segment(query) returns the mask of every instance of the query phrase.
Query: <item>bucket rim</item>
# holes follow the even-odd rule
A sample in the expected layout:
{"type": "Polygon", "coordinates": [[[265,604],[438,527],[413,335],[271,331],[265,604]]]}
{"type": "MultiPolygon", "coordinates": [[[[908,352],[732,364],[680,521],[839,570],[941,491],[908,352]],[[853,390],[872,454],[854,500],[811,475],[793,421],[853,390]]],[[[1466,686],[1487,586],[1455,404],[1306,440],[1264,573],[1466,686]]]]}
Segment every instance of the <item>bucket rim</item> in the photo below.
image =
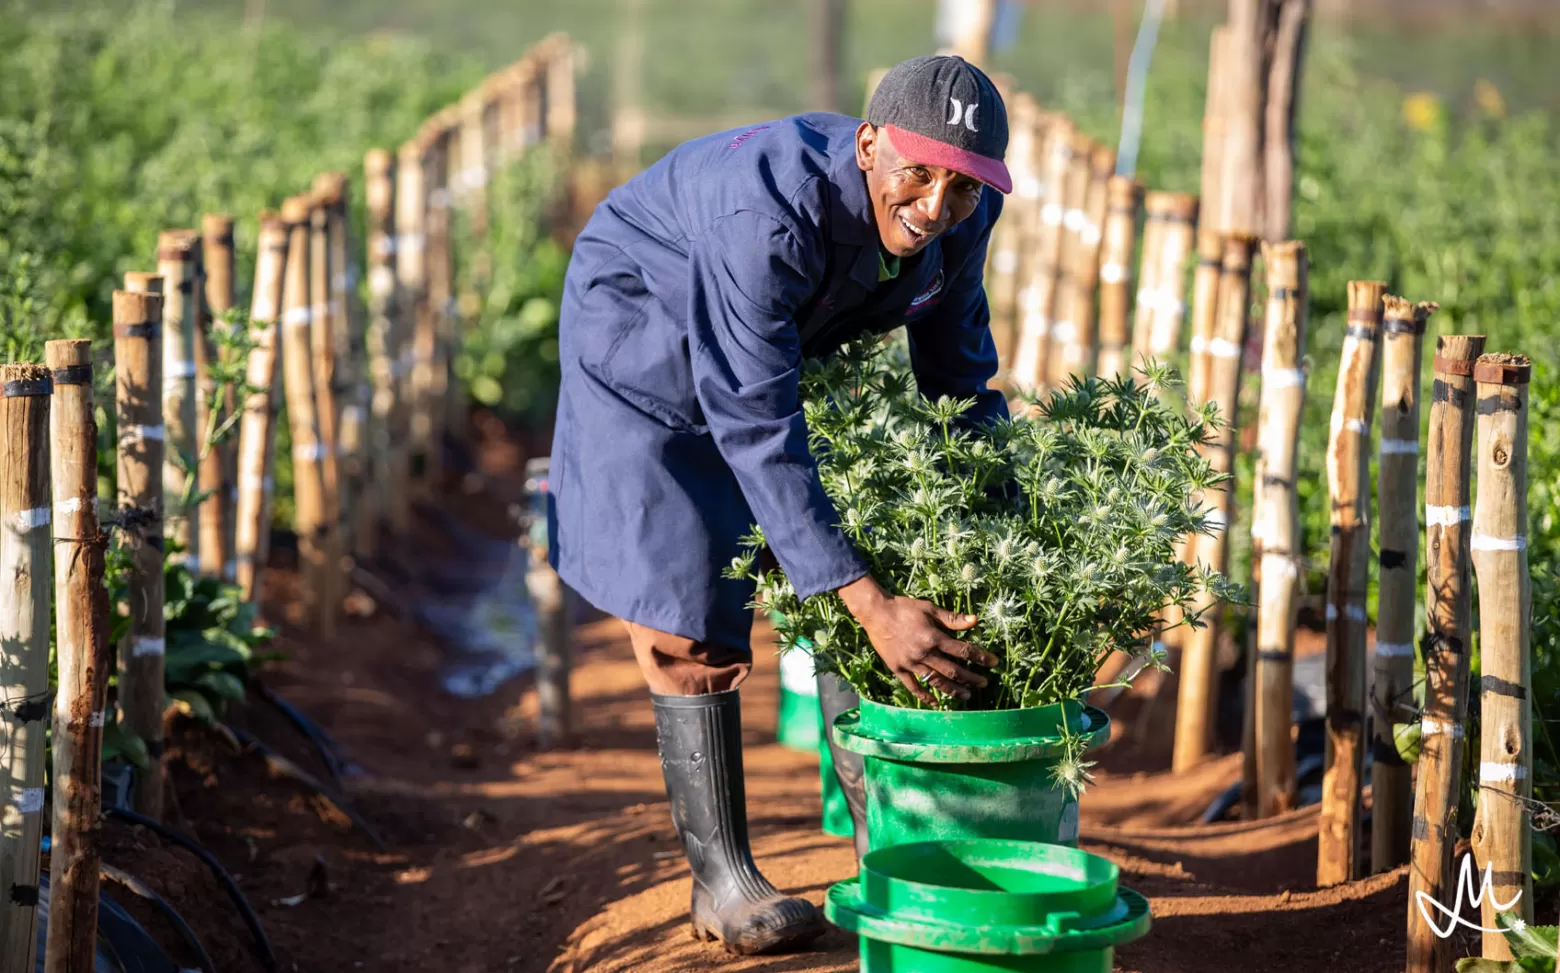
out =
{"type": "MultiPolygon", "coordinates": [[[[863,726],[861,707],[856,707],[839,715],[832,726],[835,742],[846,749],[865,756],[911,763],[975,764],[1024,762],[1057,758],[1065,754],[1065,742],[1059,733],[961,742],[954,739],[943,742],[904,738],[863,726]]],[[[1080,720],[1085,749],[1092,749],[1108,741],[1110,734],[1110,718],[1102,709],[1080,703],[1080,720]]]]}

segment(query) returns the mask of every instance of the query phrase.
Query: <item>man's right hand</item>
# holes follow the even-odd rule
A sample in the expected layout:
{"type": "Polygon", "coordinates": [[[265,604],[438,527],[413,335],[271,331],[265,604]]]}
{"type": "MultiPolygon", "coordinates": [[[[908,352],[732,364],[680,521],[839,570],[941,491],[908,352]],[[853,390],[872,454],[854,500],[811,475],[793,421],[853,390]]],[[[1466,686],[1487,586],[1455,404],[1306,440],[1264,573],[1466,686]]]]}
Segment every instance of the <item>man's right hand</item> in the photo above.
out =
{"type": "Polygon", "coordinates": [[[998,657],[957,639],[947,633],[968,630],[978,622],[976,617],[947,611],[927,601],[889,594],[869,574],[837,590],[848,609],[866,632],[874,649],[915,698],[929,704],[936,702],[920,679],[949,695],[968,700],[971,687],[985,687],[987,679],[959,664],[972,661],[991,668],[997,664],[998,657]]]}

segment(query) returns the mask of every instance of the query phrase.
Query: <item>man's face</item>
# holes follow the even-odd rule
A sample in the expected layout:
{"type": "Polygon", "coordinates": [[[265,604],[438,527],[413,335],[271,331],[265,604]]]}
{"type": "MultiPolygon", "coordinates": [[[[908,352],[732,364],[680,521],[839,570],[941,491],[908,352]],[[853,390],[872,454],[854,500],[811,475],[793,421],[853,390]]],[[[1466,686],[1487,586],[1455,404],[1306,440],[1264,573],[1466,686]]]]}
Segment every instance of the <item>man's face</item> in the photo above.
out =
{"type": "Polygon", "coordinates": [[[898,257],[909,257],[923,249],[932,239],[970,216],[979,203],[983,184],[972,177],[941,167],[919,163],[899,155],[892,144],[886,131],[863,123],[855,136],[858,167],[864,171],[879,236],[885,250],[898,257]]]}

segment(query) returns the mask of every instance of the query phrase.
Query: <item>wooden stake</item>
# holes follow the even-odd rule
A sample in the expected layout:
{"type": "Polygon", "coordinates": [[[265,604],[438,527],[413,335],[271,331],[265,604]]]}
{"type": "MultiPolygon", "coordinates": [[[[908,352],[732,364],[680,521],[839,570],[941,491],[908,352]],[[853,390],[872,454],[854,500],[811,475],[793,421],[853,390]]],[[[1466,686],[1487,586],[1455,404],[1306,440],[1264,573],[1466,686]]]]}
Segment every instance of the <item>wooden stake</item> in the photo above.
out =
{"type": "Polygon", "coordinates": [[[1212,235],[1229,231],[1224,216],[1221,182],[1226,128],[1224,98],[1227,81],[1228,50],[1230,33],[1229,26],[1220,24],[1211,30],[1209,50],[1209,66],[1203,123],[1203,150],[1201,166],[1200,198],[1202,202],[1201,221],[1203,227],[1212,235]]]}
{"type": "Polygon", "coordinates": [[[281,339],[286,400],[293,452],[295,508],[301,571],[305,582],[301,587],[305,610],[319,638],[334,636],[335,612],[329,594],[333,587],[327,575],[333,573],[330,558],[331,533],[324,470],[325,448],[320,437],[316,408],[316,375],[311,358],[313,324],[310,301],[311,201],[292,199],[284,205],[283,216],[291,224],[283,292],[281,339]]]}
{"type": "Polygon", "coordinates": [[[1159,280],[1162,263],[1161,252],[1165,238],[1163,218],[1166,194],[1156,191],[1146,192],[1144,199],[1144,224],[1141,262],[1134,305],[1130,359],[1135,363],[1150,354],[1150,340],[1160,287],[1159,280]]]}
{"type": "MultiPolygon", "coordinates": [[[[1186,308],[1185,298],[1186,286],[1185,268],[1192,251],[1199,210],[1198,197],[1185,193],[1164,193],[1160,203],[1161,244],[1157,257],[1159,264],[1155,272],[1155,287],[1151,298],[1153,310],[1145,353],[1157,359],[1167,358],[1179,349],[1186,308]]],[[[1139,301],[1144,300],[1144,294],[1139,290],[1139,301]]]]}
{"type": "Polygon", "coordinates": [[[116,291],[113,296],[114,354],[116,382],[118,501],[122,540],[131,562],[126,586],[131,626],[119,649],[118,703],[126,728],[146,742],[151,764],[137,781],[132,798],[136,812],[160,821],[162,815],[165,772],[162,764],[164,688],[164,581],[162,532],[164,441],[161,389],[162,300],[161,295],[116,291]]]}
{"type": "Polygon", "coordinates": [[[1046,356],[1046,371],[1043,376],[1044,387],[1054,389],[1063,386],[1069,374],[1068,348],[1077,340],[1078,326],[1076,318],[1078,290],[1076,278],[1083,246],[1083,232],[1088,223],[1088,196],[1093,174],[1092,160],[1095,144],[1086,134],[1074,133],[1071,156],[1063,190],[1063,233],[1058,261],[1059,271],[1050,316],[1049,351],[1046,356]]]}
{"type": "Polygon", "coordinates": [[[342,356],[337,337],[346,330],[337,321],[332,296],[332,278],[336,270],[331,261],[329,230],[331,200],[316,193],[311,196],[309,247],[310,346],[312,354],[315,424],[320,438],[317,456],[324,489],[320,541],[325,565],[320,576],[321,615],[333,617],[342,594],[341,558],[344,554],[340,529],[343,506],[341,469],[340,404],[338,400],[339,362],[342,356]]]}
{"type": "Polygon", "coordinates": [[[277,326],[282,300],[290,230],[287,218],[301,219],[300,202],[293,201],[293,208],[282,216],[262,213],[250,324],[254,344],[247,363],[246,382],[254,389],[245,400],[239,435],[239,494],[236,515],[236,580],[246,601],[258,601],[261,593],[260,580],[266,564],[272,500],[275,424],[280,398],[274,394],[278,372],[277,326]]]}
{"type": "Polygon", "coordinates": [[[489,180],[486,119],[487,101],[484,91],[477,89],[468,93],[460,102],[458,126],[451,136],[451,141],[458,149],[461,164],[459,169],[448,173],[448,181],[457,201],[469,210],[471,231],[478,240],[486,237],[488,230],[487,184],[489,180]]]}
{"type": "MultiPolygon", "coordinates": [[[[1228,473],[1233,471],[1240,376],[1240,356],[1247,331],[1252,237],[1238,234],[1226,238],[1219,284],[1218,320],[1205,352],[1209,357],[1206,400],[1217,404],[1225,424],[1202,451],[1217,472],[1228,473]]],[[[1202,618],[1206,625],[1187,634],[1182,659],[1173,761],[1173,769],[1179,772],[1197,765],[1211,752],[1213,741],[1213,717],[1217,702],[1217,671],[1214,662],[1220,626],[1217,605],[1202,618]]],[[[1197,539],[1197,558],[1206,568],[1222,572],[1226,566],[1228,526],[1233,520],[1234,502],[1230,483],[1204,498],[1211,506],[1210,519],[1214,522],[1215,534],[1197,539]]]]}
{"type": "Polygon", "coordinates": [[[195,296],[198,260],[199,236],[189,229],[161,232],[158,243],[158,273],[164,280],[163,412],[166,437],[163,479],[165,504],[164,513],[169,538],[184,551],[171,559],[195,565],[199,563],[199,537],[195,522],[198,511],[183,504],[187,482],[197,473],[199,444],[196,374],[196,342],[198,302],[195,296]]]}
{"type": "Polygon", "coordinates": [[[415,419],[419,413],[418,396],[419,383],[418,342],[431,336],[431,321],[428,317],[426,240],[427,218],[427,187],[424,146],[418,139],[401,146],[396,171],[395,212],[398,331],[399,335],[397,398],[401,415],[394,424],[390,516],[391,529],[401,535],[410,528],[410,506],[411,454],[417,433],[415,419]],[[404,470],[404,476],[393,475],[404,470]]]}
{"type": "Polygon", "coordinates": [[[50,420],[58,680],[53,726],[53,797],[49,913],[45,973],[87,973],[95,968],[101,833],[101,766],[105,697],[112,654],[109,638],[109,604],[104,579],[106,536],[99,528],[97,501],[97,427],[93,403],[91,343],[87,338],[46,342],[46,359],[55,385],[50,420]]]}
{"type": "Polygon", "coordinates": [[[1003,216],[993,230],[986,273],[987,287],[990,296],[991,326],[999,361],[998,378],[1004,383],[1013,363],[1012,358],[1017,335],[1016,313],[1018,304],[1019,273],[1029,235],[1029,223],[1039,215],[1033,212],[1038,205],[1040,180],[1038,172],[1039,152],[1038,108],[1032,97],[1020,93],[1009,106],[1010,141],[1007,152],[1007,163],[1014,182],[1015,193],[1005,202],[1003,216]]]}
{"type": "Polygon", "coordinates": [[[1526,802],[1532,798],[1533,756],[1531,692],[1531,588],[1527,551],[1527,504],[1528,386],[1532,365],[1526,357],[1504,354],[1487,354],[1480,357],[1472,374],[1477,386],[1478,472],[1471,551],[1478,584],[1481,669],[1480,755],[1477,812],[1471,835],[1473,852],[1480,869],[1491,869],[1492,882],[1481,906],[1483,933],[1483,957],[1501,960],[1513,958],[1504,935],[1498,931],[1497,902],[1529,923],[1534,920],[1532,877],[1532,827],[1526,802]]]}
{"type": "Polygon", "coordinates": [[[1104,222],[1108,205],[1108,184],[1115,167],[1115,150],[1097,145],[1090,156],[1090,177],[1084,209],[1084,225],[1080,228],[1078,246],[1074,253],[1072,280],[1074,291],[1071,319],[1073,327],[1070,337],[1063,338],[1063,361],[1067,374],[1094,375],[1097,363],[1096,291],[1098,286],[1104,222]]]}
{"type": "Polygon", "coordinates": [[[1426,321],[1437,305],[1428,302],[1415,305],[1401,298],[1386,296],[1383,324],[1381,438],[1378,474],[1379,560],[1379,592],[1372,692],[1373,739],[1371,871],[1384,872],[1408,861],[1413,810],[1412,769],[1397,752],[1393,724],[1408,723],[1415,718],[1413,692],[1414,645],[1419,523],[1418,475],[1421,354],[1426,321]]]}
{"type": "Polygon", "coordinates": [[[1407,973],[1447,973],[1452,961],[1450,942],[1434,934],[1419,908],[1420,892],[1443,904],[1454,901],[1452,850],[1457,841],[1456,811],[1461,779],[1467,705],[1471,621],[1469,501],[1470,457],[1475,412],[1473,369],[1486,341],[1484,336],[1446,335],[1437,339],[1428,438],[1425,498],[1427,565],[1426,695],[1417,774],[1408,906],[1407,973]]]}
{"type": "Polygon", "coordinates": [[[1228,33],[1220,70],[1223,77],[1223,92],[1218,96],[1224,123],[1219,184],[1217,228],[1224,232],[1254,234],[1261,231],[1256,218],[1261,188],[1261,141],[1265,93],[1264,54],[1266,39],[1265,0],[1229,0],[1228,33]]]}
{"type": "Polygon", "coordinates": [[[325,217],[325,244],[329,274],[327,297],[330,343],[334,356],[332,395],[337,410],[336,461],[338,517],[336,524],[338,554],[355,551],[352,528],[356,521],[355,507],[362,484],[367,385],[361,380],[362,327],[354,313],[356,274],[349,247],[347,209],[348,182],[344,172],[328,172],[316,178],[313,190],[325,217]]]}
{"type": "Polygon", "coordinates": [[[1369,549],[1369,465],[1370,419],[1379,373],[1378,349],[1385,282],[1349,281],[1348,314],[1327,452],[1332,538],[1327,591],[1327,766],[1324,780],[1318,848],[1317,882],[1320,886],[1345,882],[1364,874],[1360,857],[1366,687],[1366,595],[1369,549]]]}
{"type": "Polygon", "coordinates": [[[367,207],[367,246],[369,301],[365,342],[372,385],[371,414],[367,444],[367,476],[358,509],[359,517],[354,533],[360,554],[367,557],[377,553],[380,527],[392,507],[393,480],[404,481],[408,471],[396,467],[392,461],[406,454],[393,445],[402,426],[397,394],[399,339],[395,252],[395,182],[394,159],[388,151],[376,148],[365,155],[365,187],[367,207]]]}
{"type": "MultiPolygon", "coordinates": [[[[202,508],[200,529],[202,533],[202,572],[232,580],[235,568],[233,556],[237,449],[236,439],[230,439],[212,448],[201,464],[201,490],[212,492],[209,501],[202,508]]],[[[202,218],[202,251],[205,279],[204,295],[208,314],[202,316],[208,329],[216,326],[215,320],[233,307],[235,302],[234,220],[226,214],[208,214],[202,218]]],[[[233,389],[227,389],[221,404],[221,416],[231,416],[237,405],[233,389]]],[[[202,364],[209,359],[209,351],[198,360],[202,364]]],[[[209,401],[209,396],[203,391],[203,400],[209,401]]]]}
{"type": "Polygon", "coordinates": [[[453,296],[453,266],[451,249],[448,180],[448,157],[453,136],[451,127],[437,130],[428,156],[427,251],[426,257],[427,299],[416,342],[419,370],[413,375],[417,389],[418,412],[414,418],[413,439],[422,447],[422,464],[418,481],[425,490],[436,489],[442,477],[444,398],[447,391],[453,296]]]}
{"type": "Polygon", "coordinates": [[[1263,173],[1265,236],[1271,241],[1289,236],[1294,164],[1294,120],[1311,0],[1266,0],[1278,6],[1267,77],[1264,126],[1263,173]]]}
{"type": "Polygon", "coordinates": [[[1060,116],[1049,126],[1044,142],[1044,201],[1041,207],[1031,266],[1020,270],[1019,334],[1010,378],[1013,388],[1023,391],[1041,391],[1047,373],[1050,343],[1050,323],[1060,278],[1068,177],[1072,169],[1072,145],[1076,132],[1071,121],[1060,116]]]}
{"type": "Polygon", "coordinates": [[[1144,195],[1143,186],[1127,176],[1112,176],[1108,184],[1102,255],[1099,269],[1100,293],[1098,374],[1106,379],[1131,372],[1138,362],[1130,356],[1129,310],[1134,245],[1136,241],[1136,226],[1144,195]]]}
{"type": "Polygon", "coordinates": [[[49,423],[51,377],[44,365],[0,364],[0,451],[0,579],[0,643],[6,648],[0,659],[0,697],[6,704],[0,719],[0,856],[0,965],[0,973],[34,973],[36,960],[36,915],[45,787],[45,721],[48,711],[50,637],[51,517],[49,423]]]}
{"type": "Polygon", "coordinates": [[[551,45],[545,64],[546,75],[544,109],[546,135],[566,154],[572,152],[577,118],[575,77],[577,60],[573,43],[567,36],[559,34],[549,38],[551,45]]]}

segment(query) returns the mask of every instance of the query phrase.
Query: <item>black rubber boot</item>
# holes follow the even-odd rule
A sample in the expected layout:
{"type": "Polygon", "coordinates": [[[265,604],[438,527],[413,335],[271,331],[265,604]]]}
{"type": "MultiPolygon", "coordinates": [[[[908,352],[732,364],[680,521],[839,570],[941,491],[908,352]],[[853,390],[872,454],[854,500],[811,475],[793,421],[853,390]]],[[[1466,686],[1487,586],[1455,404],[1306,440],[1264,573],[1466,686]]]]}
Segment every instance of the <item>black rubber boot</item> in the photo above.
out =
{"type": "Polygon", "coordinates": [[[693,935],[702,940],[719,940],[729,951],[745,954],[773,951],[804,945],[825,931],[818,909],[806,900],[783,896],[758,870],[751,856],[747,829],[738,690],[720,693],[694,696],[653,695],[660,756],[673,819],[693,876],[691,918],[693,935]]]}
{"type": "Polygon", "coordinates": [[[859,705],[859,696],[842,680],[832,673],[819,673],[816,678],[825,731],[836,777],[847,802],[854,825],[854,837],[858,860],[865,855],[870,848],[865,806],[864,759],[861,755],[845,749],[836,743],[832,730],[835,717],[859,705]]]}

